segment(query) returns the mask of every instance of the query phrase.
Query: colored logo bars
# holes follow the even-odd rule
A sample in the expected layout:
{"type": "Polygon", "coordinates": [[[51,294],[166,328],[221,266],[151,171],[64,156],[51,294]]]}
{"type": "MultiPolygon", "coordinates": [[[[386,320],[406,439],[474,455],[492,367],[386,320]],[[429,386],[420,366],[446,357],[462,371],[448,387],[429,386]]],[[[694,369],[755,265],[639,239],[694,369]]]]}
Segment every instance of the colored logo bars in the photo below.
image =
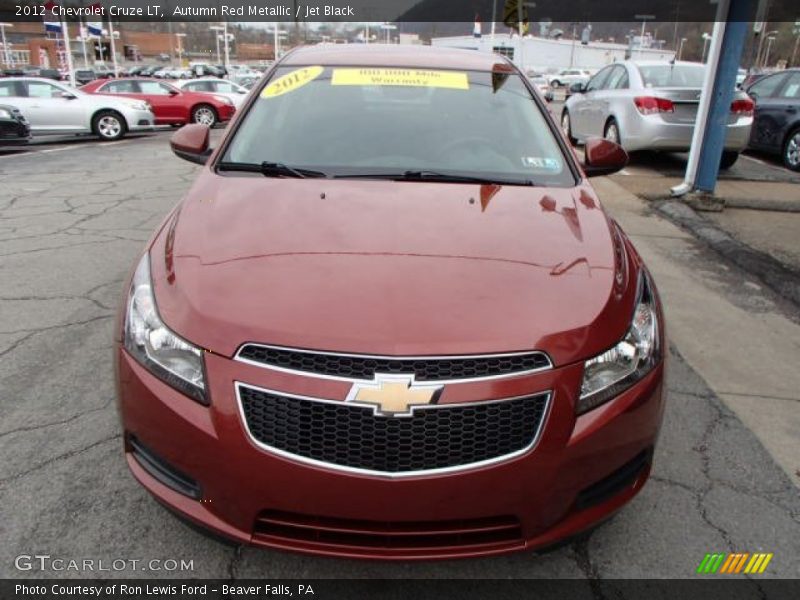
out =
{"type": "Polygon", "coordinates": [[[697,574],[737,574],[741,573],[746,574],[757,574],[764,573],[767,566],[773,557],[773,553],[707,553],[696,570],[697,574]]]}

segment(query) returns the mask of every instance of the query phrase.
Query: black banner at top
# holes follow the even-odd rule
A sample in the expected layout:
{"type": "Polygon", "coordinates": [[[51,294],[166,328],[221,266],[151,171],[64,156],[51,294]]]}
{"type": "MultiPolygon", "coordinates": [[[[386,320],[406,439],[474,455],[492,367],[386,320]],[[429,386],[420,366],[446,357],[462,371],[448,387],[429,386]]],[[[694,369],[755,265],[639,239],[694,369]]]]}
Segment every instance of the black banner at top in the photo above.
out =
{"type": "MultiPolygon", "coordinates": [[[[80,20],[98,21],[102,20],[156,22],[176,21],[283,22],[373,22],[384,21],[400,23],[407,22],[503,22],[506,0],[0,0],[0,21],[10,22],[63,20],[73,22],[80,20]]],[[[715,20],[719,2],[710,0],[616,0],[609,2],[594,0],[522,0],[530,21],[579,22],[706,22],[715,20]]],[[[748,21],[761,20],[780,22],[800,20],[800,8],[796,0],[718,0],[722,2],[741,2],[747,7],[748,21]]]]}

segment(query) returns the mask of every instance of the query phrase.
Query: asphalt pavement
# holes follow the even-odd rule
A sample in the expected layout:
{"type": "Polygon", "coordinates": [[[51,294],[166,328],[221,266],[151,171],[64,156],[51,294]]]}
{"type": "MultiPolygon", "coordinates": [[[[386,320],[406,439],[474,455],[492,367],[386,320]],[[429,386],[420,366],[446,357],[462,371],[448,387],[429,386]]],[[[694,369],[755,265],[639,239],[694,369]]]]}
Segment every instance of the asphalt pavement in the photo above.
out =
{"type": "MultiPolygon", "coordinates": [[[[171,155],[166,132],[113,143],[64,140],[18,152],[0,152],[0,397],[3,417],[0,429],[0,577],[88,576],[92,573],[16,569],[15,557],[40,553],[68,559],[168,559],[192,561],[192,571],[146,571],[139,568],[101,574],[128,577],[311,578],[367,577],[546,578],[692,578],[706,552],[774,552],[767,574],[748,578],[800,577],[800,496],[786,468],[764,444],[764,435],[746,423],[683,358],[684,350],[693,356],[696,348],[680,337],[671,348],[667,381],[668,399],[663,430],[656,452],[653,476],[639,495],[613,519],[584,540],[544,554],[523,553],[497,558],[404,564],[313,558],[283,552],[227,546],[196,533],[157,504],[127,471],[115,407],[111,352],[112,324],[125,277],[152,232],[191,183],[198,168],[171,155]]],[[[717,257],[700,252],[678,258],[699,272],[719,268],[717,257]]],[[[657,261],[650,266],[656,280],[679,280],[671,265],[657,261]]],[[[781,306],[782,318],[798,320],[781,306]]],[[[634,230],[639,214],[629,218],[634,230]]]]}

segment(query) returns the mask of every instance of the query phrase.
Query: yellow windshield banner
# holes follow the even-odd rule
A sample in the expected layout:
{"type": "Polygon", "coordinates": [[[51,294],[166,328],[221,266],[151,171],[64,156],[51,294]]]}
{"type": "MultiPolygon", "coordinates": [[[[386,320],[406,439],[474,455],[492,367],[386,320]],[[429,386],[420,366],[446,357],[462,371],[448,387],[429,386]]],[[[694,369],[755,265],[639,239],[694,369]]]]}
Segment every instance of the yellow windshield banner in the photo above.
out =
{"type": "Polygon", "coordinates": [[[470,88],[467,73],[461,72],[398,68],[334,68],[331,81],[331,85],[384,86],[430,87],[466,90],[470,88]]]}
{"type": "Polygon", "coordinates": [[[325,69],[321,66],[310,66],[295,70],[274,80],[267,85],[261,93],[261,98],[270,98],[278,96],[294,91],[318,77],[325,69]]]}

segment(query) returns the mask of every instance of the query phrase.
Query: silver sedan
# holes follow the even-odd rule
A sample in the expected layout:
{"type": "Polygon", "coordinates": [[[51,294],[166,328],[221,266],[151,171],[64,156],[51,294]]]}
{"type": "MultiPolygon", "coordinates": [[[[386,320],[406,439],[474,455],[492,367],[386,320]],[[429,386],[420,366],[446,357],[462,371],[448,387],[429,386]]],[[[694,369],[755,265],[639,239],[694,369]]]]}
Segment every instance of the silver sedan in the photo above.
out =
{"type": "Polygon", "coordinates": [[[144,101],[89,94],[60,83],[40,78],[15,77],[0,79],[0,96],[17,106],[30,124],[32,135],[94,134],[106,141],[121,139],[128,131],[151,131],[154,125],[154,116],[149,104],[144,101]]]}
{"type": "MultiPolygon", "coordinates": [[[[562,129],[573,143],[594,136],[601,136],[621,144],[629,152],[640,150],[687,151],[690,147],[704,75],[705,66],[697,63],[656,61],[626,61],[607,66],[597,73],[586,85],[576,84],[571,89],[572,94],[565,104],[561,117],[562,129]]],[[[747,144],[753,120],[754,103],[744,92],[736,91],[728,118],[726,140],[721,163],[722,168],[731,167],[747,144]]]]}

